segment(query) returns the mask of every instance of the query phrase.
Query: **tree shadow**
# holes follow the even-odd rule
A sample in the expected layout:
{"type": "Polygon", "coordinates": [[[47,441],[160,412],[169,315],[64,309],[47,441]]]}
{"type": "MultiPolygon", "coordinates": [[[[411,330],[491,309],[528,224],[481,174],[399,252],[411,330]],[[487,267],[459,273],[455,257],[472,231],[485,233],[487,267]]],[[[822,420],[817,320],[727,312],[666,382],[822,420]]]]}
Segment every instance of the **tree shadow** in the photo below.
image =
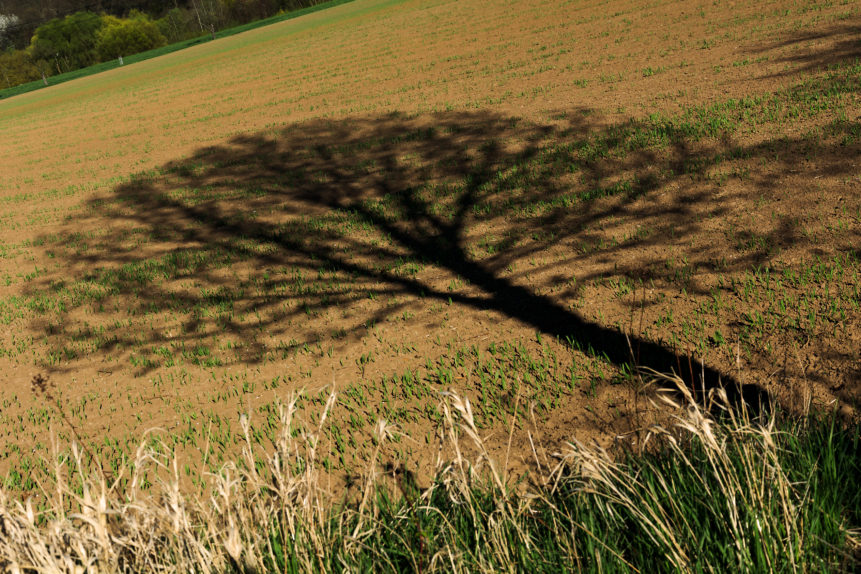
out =
{"type": "Polygon", "coordinates": [[[775,52],[781,52],[771,61],[790,65],[782,71],[768,75],[774,77],[799,76],[822,70],[843,63],[850,63],[861,58],[861,25],[850,23],[840,22],[811,31],[797,33],[786,39],[757,46],[750,50],[752,54],[767,56],[775,52]]]}
{"type": "MultiPolygon", "coordinates": [[[[752,194],[776,193],[782,184],[769,174],[792,166],[811,146],[804,138],[774,140],[743,146],[728,139],[693,142],[677,133],[659,145],[637,123],[600,127],[590,110],[568,110],[564,124],[551,126],[487,112],[317,120],[257,134],[240,136],[133,178],[92,201],[46,241],[62,272],[32,281],[30,294],[63,299],[62,313],[38,320],[35,328],[100,355],[120,350],[137,355],[140,373],[179,355],[201,365],[223,364],[206,340],[224,338],[236,349],[235,360],[247,363],[322,341],[356,338],[373,324],[420,307],[490,310],[620,365],[634,363],[661,372],[677,371],[709,388],[723,383],[734,400],[768,401],[761,386],[741,383],[722,365],[692,362],[688,353],[662,340],[595,319],[573,305],[588,281],[624,276],[652,279],[672,249],[696,272],[684,280],[683,289],[693,294],[708,294],[710,289],[697,285],[697,273],[709,273],[727,247],[715,241],[710,225],[734,210],[746,210],[752,194]],[[751,174],[725,194],[711,176],[729,157],[754,164],[767,157],[771,171],[751,174]]],[[[758,232],[756,246],[736,252],[721,271],[739,271],[771,260],[775,246],[794,247],[805,241],[789,216],[758,232]]],[[[828,148],[807,175],[847,173],[846,150],[828,148]]]]}

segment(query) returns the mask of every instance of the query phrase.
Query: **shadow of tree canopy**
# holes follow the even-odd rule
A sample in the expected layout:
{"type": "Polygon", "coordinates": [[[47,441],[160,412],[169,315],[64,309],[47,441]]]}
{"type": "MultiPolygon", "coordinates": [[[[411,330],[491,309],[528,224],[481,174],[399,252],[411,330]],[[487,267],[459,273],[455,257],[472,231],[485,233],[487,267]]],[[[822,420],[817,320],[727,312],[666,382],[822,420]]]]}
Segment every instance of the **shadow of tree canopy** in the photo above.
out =
{"type": "Polygon", "coordinates": [[[809,74],[829,67],[859,60],[861,56],[861,26],[855,23],[838,22],[828,26],[820,27],[813,31],[795,33],[788,38],[777,42],[764,44],[753,49],[750,53],[766,55],[777,50],[791,50],[790,54],[777,56],[773,61],[792,65],[783,71],[772,75],[781,76],[809,74]]]}
{"type": "MultiPolygon", "coordinates": [[[[820,143],[801,136],[758,137],[740,144],[719,125],[709,129],[710,117],[604,125],[590,110],[568,110],[561,121],[549,126],[485,111],[311,121],[261,133],[240,136],[133,178],[90,202],[47,242],[63,272],[33,282],[31,294],[62,298],[64,307],[57,320],[41,318],[36,327],[59,339],[86,344],[96,354],[122,348],[150,355],[184,353],[206,364],[211,352],[201,341],[208,336],[232,336],[240,361],[253,362],[266,352],[313,343],[323,337],[350,338],[374,323],[420,307],[487,310],[515,320],[621,365],[633,363],[661,372],[683,371],[710,387],[722,382],[732,394],[762,398],[762,388],[741,384],[721,362],[693,367],[687,351],[659,335],[647,336],[589,315],[589,302],[573,305],[589,282],[624,277],[670,285],[666,270],[669,254],[690,272],[676,286],[688,294],[708,296],[713,290],[701,280],[706,275],[744,271],[797,248],[814,255],[820,247],[800,233],[797,208],[784,201],[786,174],[814,155],[803,167],[805,178],[847,176],[855,172],[847,158],[857,153],[857,123],[836,124],[820,143]],[[775,208],[767,222],[727,231],[727,221],[747,215],[762,200],[775,208]]],[[[654,303],[644,290],[618,302],[634,309],[654,303]]],[[[835,251],[848,251],[858,240],[857,225],[835,251]]]]}

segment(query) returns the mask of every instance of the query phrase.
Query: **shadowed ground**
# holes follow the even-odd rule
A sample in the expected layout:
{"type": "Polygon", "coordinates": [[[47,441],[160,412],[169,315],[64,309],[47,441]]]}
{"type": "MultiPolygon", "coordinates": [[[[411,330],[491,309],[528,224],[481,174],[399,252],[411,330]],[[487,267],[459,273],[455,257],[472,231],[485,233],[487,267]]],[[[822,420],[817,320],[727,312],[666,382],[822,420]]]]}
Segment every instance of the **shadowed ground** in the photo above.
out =
{"type": "MultiPolygon", "coordinates": [[[[750,270],[797,266],[809,258],[842,257],[856,264],[857,223],[826,241],[813,241],[804,224],[814,214],[858,202],[836,189],[819,194],[795,177],[800,166],[805,181],[846,178],[854,173],[849,159],[857,150],[857,123],[835,124],[819,142],[806,137],[709,137],[710,124],[696,119],[605,125],[588,110],[571,110],[550,126],[484,112],[309,121],[283,130],[242,136],[136,177],[93,202],[59,234],[53,246],[65,272],[38,285],[33,292],[79,293],[64,304],[64,318],[45,327],[59,340],[91,340],[98,331],[97,353],[135,352],[147,358],[137,365],[141,374],[182,353],[205,363],[215,354],[214,340],[226,337],[238,352],[221,354],[211,365],[264,362],[277,349],[361,338],[370,326],[397,317],[437,317],[452,304],[449,324],[469,329],[476,310],[515,320],[520,327],[556,337],[618,366],[634,363],[662,372],[676,371],[711,388],[720,381],[734,394],[740,382],[753,398],[763,394],[757,375],[740,381],[732,360],[744,343],[746,364],[757,371],[774,359],[762,358],[762,342],[746,341],[743,309],[716,311],[712,319],[679,338],[682,322],[660,325],[660,314],[672,308],[692,327],[705,302],[737,293],[732,285],[750,270]]],[[[810,332],[789,333],[784,345],[810,338],[810,332]]]]}

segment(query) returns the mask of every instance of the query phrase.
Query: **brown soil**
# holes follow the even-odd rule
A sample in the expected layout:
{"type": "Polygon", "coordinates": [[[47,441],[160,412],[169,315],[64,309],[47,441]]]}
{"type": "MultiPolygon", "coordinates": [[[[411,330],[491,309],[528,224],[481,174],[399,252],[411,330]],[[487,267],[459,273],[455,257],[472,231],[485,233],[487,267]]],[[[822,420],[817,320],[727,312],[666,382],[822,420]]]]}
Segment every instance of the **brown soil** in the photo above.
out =
{"type": "MultiPolygon", "coordinates": [[[[793,2],[756,3],[491,1],[357,1],[329,11],[214,42],[133,66],[0,102],[2,188],[0,294],[8,318],[0,367],[8,459],[16,464],[10,445],[48,445],[46,423],[28,385],[36,372],[48,373],[69,413],[86,398],[91,406],[72,418],[85,437],[136,437],[155,425],[178,434],[195,412],[230,416],[265,405],[295,389],[349,388],[439,363],[456,364],[453,379],[434,382],[479,399],[476,361],[457,363],[457,351],[519,341],[525,354],[577,361],[582,383],[530,418],[528,391],[504,398],[526,409],[513,438],[512,466],[551,463],[544,457],[568,438],[609,440],[634,433],[655,418],[618,378],[626,334],[642,363],[698,377],[700,362],[722,377],[765,390],[786,408],[858,406],[861,313],[846,302],[858,295],[857,265],[844,277],[785,289],[788,302],[828,301],[817,289],[840,289],[842,312],[809,328],[755,331],[755,313],[778,313],[774,300],[746,300],[740,285],[758,269],[795,270],[849,255],[860,244],[859,141],[827,130],[835,116],[828,111],[724,138],[601,159],[570,173],[534,161],[546,149],[612,133],[621,122],[778,90],[859,56],[859,8],[845,5],[799,7],[793,2]],[[126,282],[99,302],[56,293],[95,278],[98,272],[169,256],[181,249],[204,258],[248,244],[244,258],[189,266],[186,274],[139,283],[126,282]],[[644,182],[642,193],[613,195],[566,209],[550,202],[566,193],[627,182],[644,182]],[[359,212],[365,228],[311,227],[307,222],[359,212]],[[21,300],[64,300],[66,304],[49,312],[15,311],[21,300]],[[482,214],[481,207],[510,199],[524,207],[515,215],[482,214]],[[611,359],[606,367],[564,343],[569,335],[611,359]],[[719,154],[733,157],[711,168],[682,169],[719,154]],[[423,196],[422,188],[454,185],[451,195],[423,196]],[[392,211],[376,218],[370,200],[384,200],[392,211]],[[262,386],[277,377],[286,382],[273,389],[262,386]],[[156,362],[162,348],[177,358],[156,362]],[[522,165],[537,170],[517,178],[522,165]]],[[[429,462],[429,419],[417,415],[403,424],[429,462]]],[[[485,427],[501,460],[510,429],[503,416],[485,427]]],[[[860,106],[849,105],[842,125],[858,127],[860,106]]],[[[356,450],[369,439],[368,426],[355,429],[356,450]]],[[[380,397],[370,399],[363,417],[383,408],[380,397]]]]}

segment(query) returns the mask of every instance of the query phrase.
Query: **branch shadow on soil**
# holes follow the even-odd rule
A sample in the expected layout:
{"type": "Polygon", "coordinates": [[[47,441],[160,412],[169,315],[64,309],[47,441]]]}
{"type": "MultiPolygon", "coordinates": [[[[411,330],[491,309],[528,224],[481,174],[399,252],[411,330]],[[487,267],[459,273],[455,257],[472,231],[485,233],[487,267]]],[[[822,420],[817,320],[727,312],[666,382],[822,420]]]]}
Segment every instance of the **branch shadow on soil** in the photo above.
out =
{"type": "Polygon", "coordinates": [[[788,65],[782,72],[771,74],[773,76],[800,76],[836,65],[861,60],[861,25],[838,22],[829,26],[812,31],[795,33],[786,39],[754,48],[751,52],[763,56],[768,56],[776,50],[792,53],[773,56],[772,61],[788,65]]]}
{"type": "MultiPolygon", "coordinates": [[[[619,155],[613,149],[624,138],[619,126],[601,126],[588,110],[568,111],[564,125],[543,125],[486,112],[310,121],[280,130],[240,136],[133,178],[91,202],[54,237],[51,248],[64,274],[34,282],[33,293],[66,294],[65,316],[36,326],[67,341],[84,341],[97,354],[119,349],[145,349],[158,356],[183,353],[204,364],[211,355],[199,342],[202,337],[221,333],[237,342],[239,361],[254,362],[281,336],[291,348],[319,340],[326,329],[333,339],[348,338],[382,320],[405,312],[413,303],[453,305],[500,313],[619,365],[634,363],[662,372],[681,370],[712,387],[722,383],[735,401],[743,397],[753,405],[768,399],[762,387],[741,384],[721,365],[690,366],[689,355],[667,343],[594,320],[570,305],[581,290],[575,283],[616,273],[648,279],[668,248],[681,249],[694,267],[709,269],[714,259],[708,248],[692,241],[708,221],[721,217],[731,207],[700,177],[727,153],[754,159],[774,156],[774,141],[742,148],[729,141],[692,146],[680,140],[660,149],[631,147],[619,155]],[[584,250],[599,234],[624,220],[649,229],[618,242],[584,250]],[[530,267],[527,262],[553,249],[567,258],[530,267]],[[548,278],[543,284],[530,279],[530,274],[548,278]]],[[[788,220],[767,231],[762,246],[791,245],[804,240],[788,220]]],[[[769,260],[771,250],[753,247],[724,265],[737,270],[769,260]]],[[[783,162],[790,166],[806,149],[806,142],[782,140],[783,162]]],[[[847,169],[837,156],[817,165],[824,174],[847,169]]],[[[765,177],[745,184],[760,194],[779,185],[765,177]]],[[[697,291],[695,279],[685,287],[697,291]]]]}

